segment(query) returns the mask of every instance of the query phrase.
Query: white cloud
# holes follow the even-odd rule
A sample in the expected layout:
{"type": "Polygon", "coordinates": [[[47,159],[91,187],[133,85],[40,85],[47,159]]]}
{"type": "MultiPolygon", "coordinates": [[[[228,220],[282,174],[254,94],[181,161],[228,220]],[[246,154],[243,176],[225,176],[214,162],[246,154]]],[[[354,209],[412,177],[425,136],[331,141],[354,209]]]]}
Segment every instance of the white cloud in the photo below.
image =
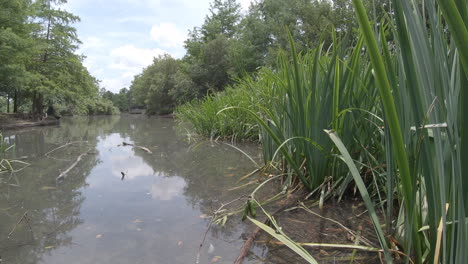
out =
{"type": "Polygon", "coordinates": [[[182,47],[187,37],[174,23],[161,23],[157,25],[153,25],[150,32],[151,38],[157,42],[160,46],[167,48],[178,48],[182,47]]]}
{"type": "Polygon", "coordinates": [[[147,66],[151,64],[153,60],[153,58],[159,56],[157,55],[162,55],[168,52],[158,48],[154,49],[148,49],[135,47],[134,45],[125,45],[111,50],[110,54],[113,59],[112,64],[124,65],[123,69],[128,69],[133,67],[137,67],[141,70],[142,68],[147,66]]]}
{"type": "Polygon", "coordinates": [[[91,36],[86,38],[82,41],[83,43],[80,48],[80,50],[84,51],[89,49],[98,48],[102,47],[106,45],[104,41],[97,37],[91,36]]]}
{"type": "Polygon", "coordinates": [[[129,87],[129,85],[131,82],[132,78],[126,78],[122,77],[120,78],[105,78],[101,81],[100,86],[104,88],[109,91],[113,92],[114,93],[118,93],[120,90],[121,89],[125,87],[129,87]]]}
{"type": "Polygon", "coordinates": [[[152,25],[155,21],[157,19],[153,16],[143,16],[139,15],[141,16],[129,16],[118,18],[116,20],[117,23],[123,23],[121,24],[130,23],[141,23],[146,24],[151,23],[152,25]]]}
{"type": "Polygon", "coordinates": [[[167,51],[158,48],[152,49],[139,48],[133,45],[124,45],[110,50],[110,58],[108,66],[109,69],[113,69],[114,75],[118,74],[118,77],[109,78],[109,77],[102,78],[102,86],[113,92],[118,92],[121,88],[129,86],[133,77],[142,71],[142,69],[148,66],[153,62],[153,58],[168,53],[167,51]]]}
{"type": "Polygon", "coordinates": [[[133,38],[147,38],[147,35],[142,32],[130,31],[125,32],[119,31],[109,31],[104,33],[104,35],[107,37],[124,39],[133,38]]]}

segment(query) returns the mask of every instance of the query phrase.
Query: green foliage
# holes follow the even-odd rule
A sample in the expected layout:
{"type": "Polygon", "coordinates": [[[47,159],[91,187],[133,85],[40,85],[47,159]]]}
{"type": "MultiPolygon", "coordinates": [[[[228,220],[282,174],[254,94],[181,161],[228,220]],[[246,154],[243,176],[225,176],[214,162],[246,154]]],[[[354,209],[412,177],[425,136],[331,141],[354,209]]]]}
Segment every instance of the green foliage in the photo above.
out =
{"type": "MultiPolygon", "coordinates": [[[[382,27],[378,38],[371,28],[361,1],[355,0],[356,10],[372,59],[372,63],[385,110],[385,118],[391,133],[385,133],[386,160],[390,166],[387,171],[387,186],[395,186],[399,204],[402,209],[397,221],[387,221],[391,226],[390,230],[397,230],[397,236],[403,243],[405,251],[416,263],[461,263],[466,260],[466,242],[468,238],[466,205],[467,197],[463,158],[467,155],[463,147],[465,119],[462,105],[465,87],[462,56],[457,55],[466,51],[459,41],[453,41],[466,35],[466,28],[458,18],[459,27],[448,34],[442,15],[449,21],[456,19],[459,11],[467,10],[467,2],[458,2],[458,11],[453,4],[449,7],[451,1],[438,1],[442,10],[437,9],[436,0],[426,1],[421,5],[412,5],[407,1],[394,0],[394,20],[389,21],[391,32],[382,27]],[[387,33],[396,43],[387,43],[387,33]],[[389,44],[396,44],[393,48],[394,54],[390,53],[389,44]],[[396,162],[398,171],[390,164],[396,162]]],[[[392,218],[391,210],[387,217],[392,218]]]]}
{"type": "MultiPolygon", "coordinates": [[[[167,100],[166,105],[176,105],[222,91],[234,84],[235,80],[256,72],[262,67],[277,67],[277,58],[280,53],[290,50],[290,42],[287,30],[291,33],[294,44],[298,52],[309,50],[321,44],[327,49],[331,47],[334,34],[339,38],[347,38],[353,43],[356,39],[355,29],[358,24],[351,9],[351,0],[315,1],[294,0],[290,1],[274,0],[263,0],[252,3],[246,15],[241,13],[239,4],[234,0],[214,0],[211,4],[209,12],[202,25],[191,30],[188,38],[185,42],[186,54],[181,63],[181,69],[175,75],[173,89],[169,92],[170,96],[164,98],[161,94],[152,99],[148,97],[150,101],[155,99],[154,103],[146,102],[141,98],[136,100],[141,104],[148,106],[155,105],[156,109],[148,109],[150,113],[158,113],[160,108],[169,111],[174,107],[162,107],[158,100],[167,100]]],[[[389,0],[369,1],[368,5],[373,7],[372,16],[381,19],[389,5],[381,5],[389,0]]],[[[146,70],[134,78],[135,87],[139,87],[146,75],[158,73],[146,70]]],[[[142,93],[138,92],[134,95],[140,98],[142,93]]]]}
{"type": "Polygon", "coordinates": [[[119,111],[123,112],[127,112],[131,109],[137,107],[134,102],[133,93],[126,88],[122,88],[119,92],[119,93],[115,94],[110,91],[105,91],[102,96],[103,98],[108,100],[112,102],[113,105],[119,109],[119,111]]]}
{"type": "MultiPolygon", "coordinates": [[[[323,182],[326,176],[333,175],[332,166],[333,158],[325,153],[332,151],[332,143],[322,130],[332,128],[343,134],[346,142],[355,149],[371,145],[378,135],[377,128],[369,129],[370,122],[380,122],[375,116],[369,115],[365,121],[361,117],[363,112],[349,110],[351,104],[362,110],[376,112],[380,111],[373,98],[372,83],[369,66],[362,66],[360,50],[362,42],[350,53],[345,49],[336,48],[331,54],[323,53],[321,47],[302,56],[293,56],[292,62],[285,54],[279,57],[279,68],[275,71],[263,68],[255,78],[247,77],[223,92],[178,108],[177,115],[179,119],[192,123],[196,132],[204,136],[217,137],[228,137],[256,139],[261,138],[265,162],[268,163],[281,161],[286,158],[287,164],[309,189],[314,189],[323,182]],[[230,107],[237,108],[227,111],[217,112],[230,107]],[[258,123],[259,118],[267,123],[258,123]],[[278,156],[278,149],[282,150],[278,156]]],[[[361,151],[355,151],[356,155],[361,151]]]]}
{"type": "Polygon", "coordinates": [[[258,78],[248,77],[241,80],[236,84],[227,88],[222,92],[207,96],[203,100],[197,99],[184,105],[178,107],[176,111],[177,118],[182,121],[191,123],[196,133],[203,136],[208,137],[215,138],[219,137],[224,138],[235,138],[241,140],[258,140],[259,134],[259,128],[254,118],[240,111],[226,111],[219,114],[217,113],[227,107],[239,107],[250,110],[258,114],[261,110],[261,107],[266,106],[270,100],[272,92],[268,90],[271,86],[266,85],[267,79],[262,77],[269,71],[266,69],[259,73],[258,78]]]}
{"type": "Polygon", "coordinates": [[[63,113],[73,114],[80,113],[102,112],[96,108],[102,108],[109,103],[100,100],[98,93],[98,81],[92,77],[82,63],[83,58],[75,54],[80,41],[72,24],[79,21],[78,17],[58,7],[66,1],[40,0],[36,1],[20,0],[8,0],[0,2],[0,59],[2,63],[0,67],[0,97],[6,99],[7,111],[11,111],[10,104],[13,112],[26,111],[41,115],[47,106],[64,109],[63,113]],[[97,106],[93,108],[93,99],[97,106]]]}
{"type": "Polygon", "coordinates": [[[144,105],[147,109],[147,114],[164,114],[171,113],[175,105],[176,100],[171,94],[177,94],[179,86],[176,86],[176,81],[180,78],[179,73],[181,69],[181,62],[166,54],[154,59],[153,64],[144,69],[142,74],[135,77],[131,85],[130,90],[135,99],[135,103],[138,105],[144,105]]]}

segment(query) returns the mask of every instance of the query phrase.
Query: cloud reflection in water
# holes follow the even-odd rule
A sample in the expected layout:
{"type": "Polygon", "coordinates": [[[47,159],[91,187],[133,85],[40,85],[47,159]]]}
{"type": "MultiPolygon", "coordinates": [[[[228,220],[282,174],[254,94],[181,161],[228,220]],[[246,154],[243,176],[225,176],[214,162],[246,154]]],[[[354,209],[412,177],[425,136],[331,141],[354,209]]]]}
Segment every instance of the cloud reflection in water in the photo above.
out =
{"type": "Polygon", "coordinates": [[[164,177],[161,173],[157,173],[160,174],[156,176],[153,184],[150,191],[152,198],[165,201],[170,200],[182,194],[186,184],[185,180],[182,178],[177,176],[173,177],[164,177]]]}

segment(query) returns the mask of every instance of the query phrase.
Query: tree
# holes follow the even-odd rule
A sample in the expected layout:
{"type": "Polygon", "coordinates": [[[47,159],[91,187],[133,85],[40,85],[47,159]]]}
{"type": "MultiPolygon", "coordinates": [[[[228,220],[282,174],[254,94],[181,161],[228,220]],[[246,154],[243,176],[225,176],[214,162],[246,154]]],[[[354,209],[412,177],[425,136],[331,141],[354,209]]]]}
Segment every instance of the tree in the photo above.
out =
{"type": "Polygon", "coordinates": [[[216,0],[211,4],[210,11],[210,15],[205,18],[205,21],[201,28],[194,28],[190,33],[190,37],[185,43],[187,53],[183,60],[187,63],[186,72],[193,82],[185,82],[185,84],[193,84],[192,90],[194,95],[205,95],[208,93],[223,90],[226,85],[230,83],[231,75],[238,75],[233,72],[236,68],[233,64],[233,54],[232,49],[234,41],[238,32],[238,27],[241,18],[240,13],[240,5],[234,0],[216,0]]]}
{"type": "Polygon", "coordinates": [[[143,70],[141,74],[136,76],[132,82],[130,89],[135,98],[136,104],[146,105],[147,113],[152,114],[166,114],[172,112],[175,106],[176,99],[170,93],[175,89],[176,83],[176,78],[177,74],[180,70],[180,61],[173,58],[166,54],[153,59],[153,64],[152,64],[143,70]]]}
{"type": "Polygon", "coordinates": [[[25,68],[25,62],[28,55],[30,43],[29,30],[27,23],[29,1],[25,0],[5,0],[0,3],[0,61],[2,62],[0,65],[0,96],[6,96],[7,110],[10,111],[10,100],[13,95],[14,108],[14,112],[17,112],[18,106],[18,95],[22,86],[24,85],[24,81],[27,77],[27,72],[25,68]]]}
{"type": "Polygon", "coordinates": [[[223,35],[228,38],[232,38],[237,32],[237,26],[241,18],[240,14],[240,10],[241,6],[236,0],[214,0],[210,5],[210,15],[205,17],[205,21],[201,29],[202,36],[205,42],[215,39],[219,35],[223,35]]]}
{"type": "Polygon", "coordinates": [[[37,0],[33,5],[34,12],[33,17],[35,22],[32,34],[35,41],[35,57],[32,61],[31,67],[38,75],[35,85],[31,87],[32,97],[32,112],[38,114],[43,113],[44,103],[44,97],[47,97],[49,103],[53,101],[54,97],[61,96],[67,93],[66,89],[73,83],[72,73],[70,73],[70,65],[76,65],[81,59],[74,53],[80,42],[77,36],[75,28],[70,25],[80,20],[79,18],[68,12],[54,7],[67,2],[64,0],[37,0]],[[59,86],[56,79],[60,79],[60,84],[59,86]]]}

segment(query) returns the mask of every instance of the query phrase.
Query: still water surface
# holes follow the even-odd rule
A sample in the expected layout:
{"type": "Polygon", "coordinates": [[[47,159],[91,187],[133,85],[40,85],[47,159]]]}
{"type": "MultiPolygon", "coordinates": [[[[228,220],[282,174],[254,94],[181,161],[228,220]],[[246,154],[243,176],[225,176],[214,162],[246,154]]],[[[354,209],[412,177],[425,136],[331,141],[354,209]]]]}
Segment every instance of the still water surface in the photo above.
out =
{"type": "MultiPolygon", "coordinates": [[[[4,133],[6,140],[15,145],[15,149],[8,155],[31,164],[26,169],[12,175],[1,174],[0,179],[0,254],[3,264],[18,263],[25,264],[48,263],[195,263],[200,242],[209,222],[207,217],[223,202],[229,201],[239,196],[239,192],[227,190],[235,186],[237,179],[256,168],[252,162],[238,151],[226,145],[206,143],[196,147],[187,140],[187,133],[177,127],[172,119],[138,116],[112,116],[114,117],[64,118],[60,126],[39,128],[4,133]],[[70,171],[64,180],[57,182],[56,178],[74,162],[79,155],[86,152],[91,153],[84,156],[77,166],[70,171]],[[122,146],[124,142],[146,147],[153,153],[129,146],[122,146]],[[73,141],[84,141],[69,145],[46,155],[51,150],[73,141]],[[126,174],[122,181],[122,173],[126,174]]],[[[229,219],[224,228],[215,227],[208,232],[204,247],[201,252],[200,263],[232,263],[238,254],[242,243],[242,235],[247,229],[238,216],[229,219]]],[[[255,158],[259,159],[257,147],[252,145],[239,146],[255,158]]],[[[257,252],[262,255],[265,249],[256,248],[257,252]]],[[[250,263],[258,263],[252,259],[250,263]]]]}

